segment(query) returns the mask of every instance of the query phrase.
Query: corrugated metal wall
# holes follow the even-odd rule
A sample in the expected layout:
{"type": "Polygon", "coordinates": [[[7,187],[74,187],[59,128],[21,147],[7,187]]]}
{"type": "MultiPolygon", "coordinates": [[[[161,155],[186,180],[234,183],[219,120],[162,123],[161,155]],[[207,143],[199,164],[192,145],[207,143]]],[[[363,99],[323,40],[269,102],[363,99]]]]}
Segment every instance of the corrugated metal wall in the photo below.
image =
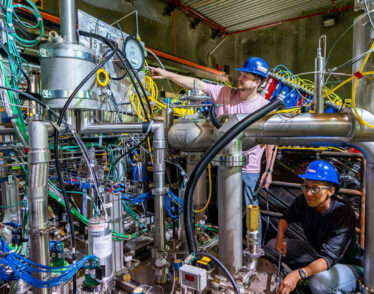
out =
{"type": "MultiPolygon", "coordinates": [[[[238,31],[249,28],[264,25],[271,23],[301,16],[311,12],[321,11],[333,8],[333,1],[329,0],[204,0],[182,0],[181,2],[223,27],[229,32],[238,31]]],[[[350,2],[342,0],[338,1],[335,0],[335,4],[346,3],[350,2]]]]}

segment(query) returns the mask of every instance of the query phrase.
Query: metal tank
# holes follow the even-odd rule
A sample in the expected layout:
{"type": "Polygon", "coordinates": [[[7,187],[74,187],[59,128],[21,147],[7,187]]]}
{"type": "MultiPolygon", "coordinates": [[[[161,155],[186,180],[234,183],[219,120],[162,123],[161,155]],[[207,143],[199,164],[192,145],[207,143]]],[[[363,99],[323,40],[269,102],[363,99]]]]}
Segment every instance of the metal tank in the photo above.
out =
{"type": "MultiPolygon", "coordinates": [[[[41,76],[41,92],[44,103],[51,108],[58,109],[62,108],[73,91],[81,82],[96,66],[96,56],[94,51],[84,46],[76,44],[75,0],[61,0],[61,32],[62,38],[54,33],[50,33],[50,42],[40,46],[39,52],[41,76]]],[[[79,91],[69,106],[69,109],[81,110],[86,109],[92,110],[97,109],[98,105],[96,95],[96,75],[93,75],[83,86],[79,91]]]]}
{"type": "Polygon", "coordinates": [[[199,152],[206,151],[214,142],[214,134],[215,128],[210,122],[205,119],[201,119],[197,118],[193,119],[189,118],[181,118],[176,121],[170,129],[168,133],[168,143],[175,149],[185,151],[195,151],[199,152]]]}
{"type": "Polygon", "coordinates": [[[105,266],[105,269],[103,273],[103,278],[111,278],[113,274],[112,251],[112,243],[111,226],[111,222],[109,218],[97,217],[99,218],[92,218],[88,220],[88,254],[97,256],[100,260],[100,266],[105,266]]]}

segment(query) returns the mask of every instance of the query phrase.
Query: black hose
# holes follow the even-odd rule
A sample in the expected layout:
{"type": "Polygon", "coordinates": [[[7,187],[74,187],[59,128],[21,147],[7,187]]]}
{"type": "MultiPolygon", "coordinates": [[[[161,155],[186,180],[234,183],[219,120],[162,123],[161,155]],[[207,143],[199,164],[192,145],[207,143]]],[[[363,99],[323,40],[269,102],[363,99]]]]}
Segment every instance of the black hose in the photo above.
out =
{"type": "Polygon", "coordinates": [[[8,56],[8,58],[12,59],[12,60],[16,65],[18,68],[22,73],[26,79],[27,83],[27,85],[26,92],[30,92],[31,86],[31,82],[27,74],[23,69],[21,65],[19,64],[8,50],[5,45],[1,42],[0,41],[0,45],[5,52],[8,56]]]}
{"type": "MultiPolygon", "coordinates": [[[[145,98],[151,114],[151,108],[149,100],[144,88],[139,78],[128,61],[126,57],[121,50],[116,50],[116,54],[119,58],[122,64],[124,65],[126,72],[129,72],[129,76],[131,81],[134,86],[138,96],[143,111],[148,122],[150,121],[150,119],[146,110],[143,102],[140,98],[141,96],[136,84],[134,80],[129,71],[129,67],[132,70],[143,92],[145,98]],[[125,60],[121,57],[124,56],[125,60]]],[[[86,37],[92,37],[100,40],[106,44],[110,47],[113,48],[114,44],[118,49],[118,44],[113,41],[99,35],[90,32],[82,31],[78,31],[78,35],[79,34],[86,37]]]]}
{"type": "MultiPolygon", "coordinates": [[[[121,80],[125,78],[127,74],[127,71],[125,71],[125,72],[122,76],[118,77],[113,77],[108,74],[109,75],[109,79],[112,80],[117,81],[121,80]]],[[[109,50],[107,51],[102,55],[105,56],[112,50],[109,50]]]]}
{"type": "Polygon", "coordinates": [[[198,256],[205,256],[213,260],[222,270],[228,278],[231,283],[232,284],[234,289],[237,294],[240,294],[240,291],[233,277],[225,266],[214,256],[208,253],[204,252],[195,252],[195,255],[198,256]]]}
{"type": "Polygon", "coordinates": [[[190,177],[185,190],[184,211],[184,219],[187,243],[188,247],[190,253],[196,252],[197,248],[194,236],[194,228],[192,220],[193,206],[193,196],[196,185],[201,175],[208,165],[218,152],[228,144],[237,136],[248,127],[269,113],[283,104],[283,100],[275,99],[255,112],[247,116],[231,128],[208,150],[195,167],[190,177]]]}
{"type": "Polygon", "coordinates": [[[217,118],[216,113],[216,109],[217,105],[216,104],[212,104],[212,105],[209,110],[209,117],[213,125],[218,129],[222,126],[222,125],[218,119],[217,118]]]}
{"type": "MultiPolygon", "coordinates": [[[[122,51],[118,51],[117,56],[118,56],[128,72],[128,69],[126,65],[127,63],[133,74],[137,80],[139,84],[145,98],[149,109],[150,113],[152,113],[151,105],[146,92],[143,85],[140,80],[139,77],[136,72],[133,68],[131,64],[128,60],[126,56],[122,51]],[[121,54],[122,55],[126,62],[121,58],[121,54]]],[[[130,73],[129,76],[135,87],[135,85],[132,79],[130,73]]],[[[138,93],[139,97],[141,96],[138,93]]],[[[140,100],[141,102],[141,99],[140,100]]]]}
{"type": "Polygon", "coordinates": [[[112,80],[117,81],[121,80],[125,78],[127,74],[127,71],[125,71],[123,75],[119,77],[113,77],[109,75],[109,79],[112,80]]]}

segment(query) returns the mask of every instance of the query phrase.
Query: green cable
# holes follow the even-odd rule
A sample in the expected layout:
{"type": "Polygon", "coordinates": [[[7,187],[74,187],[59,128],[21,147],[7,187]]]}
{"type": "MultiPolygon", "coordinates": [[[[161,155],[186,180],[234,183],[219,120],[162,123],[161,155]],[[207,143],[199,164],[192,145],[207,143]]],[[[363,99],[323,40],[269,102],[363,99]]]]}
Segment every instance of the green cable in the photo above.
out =
{"type": "Polygon", "coordinates": [[[18,35],[15,31],[10,34],[15,41],[21,45],[25,47],[31,47],[35,46],[40,42],[40,38],[44,37],[44,26],[42,18],[38,9],[34,3],[30,0],[25,1],[31,6],[27,6],[20,4],[13,5],[11,0],[7,2],[6,18],[6,22],[9,29],[14,29],[13,22],[13,14],[16,19],[20,21],[21,24],[27,28],[33,28],[40,27],[39,35],[36,39],[30,40],[24,39],[18,35]],[[16,8],[23,8],[27,10],[32,13],[35,17],[37,21],[37,26],[31,26],[26,24],[19,19],[14,9],[16,8]]]}
{"type": "MultiPolygon", "coordinates": [[[[144,229],[136,233],[128,235],[126,234],[122,234],[118,232],[114,231],[112,231],[112,236],[123,239],[131,239],[136,237],[143,233],[148,231],[148,227],[147,229],[144,229]]],[[[88,222],[87,218],[82,215],[79,211],[74,208],[72,208],[72,212],[80,221],[86,225],[88,224],[88,222]]],[[[54,192],[49,191],[49,195],[54,199],[60,204],[64,206],[65,206],[65,204],[64,200],[54,194],[52,193],[54,192]]]]}
{"type": "Polygon", "coordinates": [[[4,209],[17,207],[18,206],[22,203],[23,203],[27,200],[23,200],[18,203],[14,205],[6,206],[1,206],[0,204],[0,208],[4,208],[4,209]]]}
{"type": "Polygon", "coordinates": [[[200,227],[207,230],[211,231],[215,233],[218,232],[218,229],[213,228],[200,224],[195,224],[196,227],[200,227]]]}
{"type": "Polygon", "coordinates": [[[126,201],[122,200],[122,204],[123,204],[125,210],[130,216],[131,217],[142,226],[145,227],[146,227],[146,225],[140,222],[139,219],[138,215],[134,212],[132,208],[128,205],[126,201]]]}

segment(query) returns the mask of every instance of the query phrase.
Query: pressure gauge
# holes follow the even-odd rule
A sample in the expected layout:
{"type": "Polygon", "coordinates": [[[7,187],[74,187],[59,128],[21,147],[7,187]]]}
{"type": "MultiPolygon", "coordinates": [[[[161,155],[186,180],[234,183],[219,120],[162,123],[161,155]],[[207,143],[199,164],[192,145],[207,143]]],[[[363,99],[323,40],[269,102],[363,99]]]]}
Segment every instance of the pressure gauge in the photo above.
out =
{"type": "Polygon", "coordinates": [[[133,36],[129,36],[124,40],[123,51],[124,53],[129,62],[135,71],[140,71],[144,66],[144,51],[143,47],[139,41],[133,36]]]}

